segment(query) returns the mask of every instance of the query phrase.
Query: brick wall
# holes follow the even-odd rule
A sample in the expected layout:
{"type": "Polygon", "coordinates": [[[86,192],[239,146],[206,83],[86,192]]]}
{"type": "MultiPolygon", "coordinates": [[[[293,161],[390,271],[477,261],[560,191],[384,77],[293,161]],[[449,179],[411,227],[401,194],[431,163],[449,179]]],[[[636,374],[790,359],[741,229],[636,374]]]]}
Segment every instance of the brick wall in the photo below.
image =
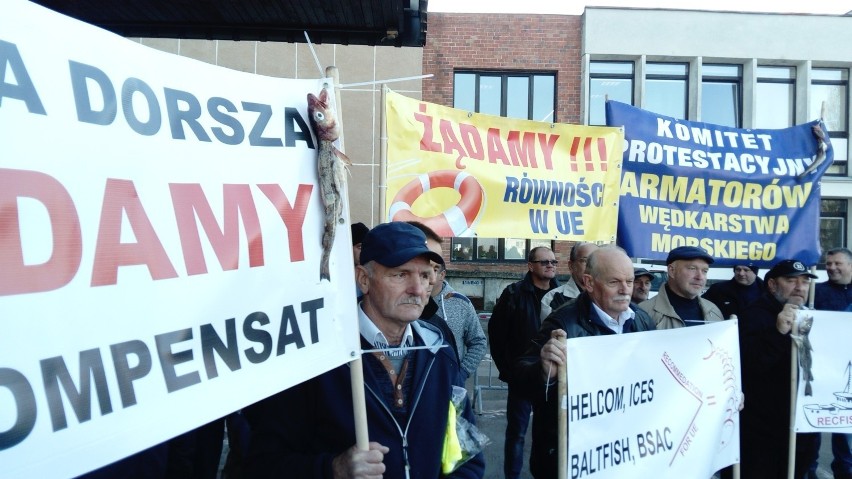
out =
{"type": "MultiPolygon", "coordinates": [[[[581,43],[581,16],[545,15],[429,13],[427,41],[423,51],[423,74],[434,74],[433,78],[424,80],[422,88],[424,101],[453,107],[453,74],[456,69],[510,70],[531,70],[556,72],[557,84],[556,120],[561,123],[580,123],[581,43]]],[[[527,264],[450,262],[448,266],[451,271],[494,273],[526,273],[527,264]]],[[[558,268],[560,274],[567,273],[568,256],[572,242],[558,241],[555,246],[556,257],[561,263],[558,268]]],[[[449,259],[450,239],[444,241],[445,258],[449,259]]]]}
{"type": "Polygon", "coordinates": [[[434,78],[423,80],[423,100],[451,107],[453,102],[453,73],[455,69],[511,70],[536,70],[557,72],[557,121],[561,123],[580,123],[581,42],[581,16],[546,15],[429,13],[427,41],[423,51],[423,74],[434,74],[434,78]]]}

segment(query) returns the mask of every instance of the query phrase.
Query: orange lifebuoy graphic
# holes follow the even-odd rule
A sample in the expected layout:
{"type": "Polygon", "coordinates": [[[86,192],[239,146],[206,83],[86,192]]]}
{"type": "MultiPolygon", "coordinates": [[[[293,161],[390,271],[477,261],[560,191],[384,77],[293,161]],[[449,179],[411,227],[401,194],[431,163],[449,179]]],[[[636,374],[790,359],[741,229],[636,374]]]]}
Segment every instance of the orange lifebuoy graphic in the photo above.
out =
{"type": "Polygon", "coordinates": [[[461,236],[475,224],[481,211],[485,195],[482,187],[476,178],[465,172],[454,170],[439,170],[419,175],[400,189],[395,196],[390,206],[388,216],[391,221],[419,221],[427,226],[443,237],[461,236]],[[454,188],[460,195],[459,202],[438,215],[426,218],[415,215],[411,211],[411,207],[417,198],[434,188],[454,188]]]}

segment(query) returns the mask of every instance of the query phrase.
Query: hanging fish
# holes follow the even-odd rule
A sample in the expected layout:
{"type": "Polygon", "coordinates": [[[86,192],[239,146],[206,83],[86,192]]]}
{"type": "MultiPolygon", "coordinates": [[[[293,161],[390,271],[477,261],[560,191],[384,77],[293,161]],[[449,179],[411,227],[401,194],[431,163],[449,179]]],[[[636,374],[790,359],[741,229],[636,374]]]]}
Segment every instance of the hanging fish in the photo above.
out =
{"type": "Polygon", "coordinates": [[[813,324],[813,318],[810,314],[801,318],[798,327],[798,335],[791,335],[791,337],[796,343],[799,355],[799,364],[801,368],[803,378],[805,382],[805,387],[804,396],[812,396],[812,388],[811,383],[814,379],[812,371],[812,364],[813,358],[812,353],[813,349],[809,339],[809,333],[813,324]]]}
{"type": "Polygon", "coordinates": [[[346,167],[351,164],[348,158],[332,144],[340,137],[340,126],[337,121],[334,111],[328,103],[328,92],[324,87],[318,96],[308,93],[307,98],[309,119],[318,142],[318,148],[317,169],[320,195],[324,208],[324,229],[322,237],[322,245],[323,249],[320,270],[320,278],[330,281],[329,264],[331,250],[334,243],[336,224],[345,221],[342,217],[342,196],[346,179],[346,167]]]}

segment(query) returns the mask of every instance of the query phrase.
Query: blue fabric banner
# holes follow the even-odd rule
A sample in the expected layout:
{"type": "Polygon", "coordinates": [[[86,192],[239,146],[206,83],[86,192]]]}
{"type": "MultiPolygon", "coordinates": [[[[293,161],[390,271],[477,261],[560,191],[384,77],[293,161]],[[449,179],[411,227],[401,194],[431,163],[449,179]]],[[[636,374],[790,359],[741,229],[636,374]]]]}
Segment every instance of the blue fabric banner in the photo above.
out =
{"type": "Polygon", "coordinates": [[[820,179],[833,160],[833,153],[824,124],[818,121],[779,130],[739,129],[699,122],[680,120],[656,114],[617,101],[608,101],[606,105],[607,126],[624,126],[625,136],[617,238],[619,246],[635,257],[664,260],[671,249],[685,244],[704,247],[720,266],[751,262],[760,267],[768,267],[782,259],[795,258],[809,265],[816,264],[819,258],[820,179]]]}

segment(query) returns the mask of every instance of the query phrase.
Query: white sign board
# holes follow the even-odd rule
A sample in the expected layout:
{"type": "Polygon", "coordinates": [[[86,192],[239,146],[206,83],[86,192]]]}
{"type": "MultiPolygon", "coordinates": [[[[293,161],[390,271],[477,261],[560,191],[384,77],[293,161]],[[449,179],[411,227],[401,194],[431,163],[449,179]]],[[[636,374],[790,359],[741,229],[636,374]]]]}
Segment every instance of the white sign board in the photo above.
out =
{"type": "Polygon", "coordinates": [[[724,321],[716,323],[679,329],[568,339],[568,396],[563,405],[568,411],[568,477],[625,478],[662,478],[709,477],[716,471],[739,460],[739,431],[740,365],[737,321],[724,321]]]}
{"type": "Polygon", "coordinates": [[[66,477],[78,475],[163,441],[344,363],[359,349],[348,226],[340,224],[331,261],[331,282],[320,280],[321,235],[324,221],[316,177],[316,145],[307,118],[307,93],[319,93],[324,81],[275,79],[238,72],[157,51],[21,0],[6,0],[0,20],[0,323],[0,461],[3,477],[66,477]]]}
{"type": "Polygon", "coordinates": [[[796,415],[796,432],[815,432],[852,433],[852,350],[849,343],[852,336],[852,312],[832,312],[812,310],[799,312],[800,316],[810,316],[813,320],[811,328],[807,335],[808,339],[799,350],[799,387],[797,392],[796,415]],[[807,369],[813,379],[808,381],[807,369]]]}

